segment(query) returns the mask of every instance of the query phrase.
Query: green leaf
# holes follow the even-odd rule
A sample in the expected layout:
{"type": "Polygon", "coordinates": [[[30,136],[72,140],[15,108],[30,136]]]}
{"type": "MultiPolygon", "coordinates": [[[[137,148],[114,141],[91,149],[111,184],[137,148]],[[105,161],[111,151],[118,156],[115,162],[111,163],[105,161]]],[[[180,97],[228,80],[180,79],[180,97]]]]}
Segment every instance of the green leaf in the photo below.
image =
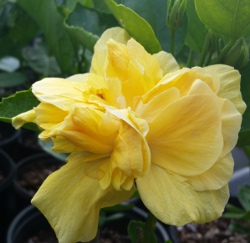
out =
{"type": "Polygon", "coordinates": [[[188,0],[187,3],[187,7],[186,9],[187,13],[188,25],[188,29],[187,36],[185,42],[192,50],[199,52],[201,52],[204,44],[207,33],[207,30],[205,26],[200,20],[197,14],[195,9],[194,0],[188,0]]]}
{"type": "Polygon", "coordinates": [[[246,35],[250,33],[250,17],[249,19],[250,11],[250,4],[249,0],[211,0],[207,1],[195,0],[195,4],[198,16],[204,24],[213,30],[218,33],[226,36],[235,40],[242,36],[246,35]]]}
{"type": "Polygon", "coordinates": [[[13,95],[3,99],[0,103],[0,120],[3,121],[8,122],[10,123],[12,118],[16,116],[21,113],[25,112],[32,109],[40,103],[30,90],[26,90],[24,91],[20,91],[13,95]]]}
{"type": "Polygon", "coordinates": [[[245,186],[241,186],[238,193],[238,198],[241,204],[245,210],[250,211],[250,185],[243,185],[245,186]]]}
{"type": "Polygon", "coordinates": [[[50,50],[55,56],[60,67],[63,72],[71,74],[72,70],[72,61],[74,57],[74,46],[71,38],[64,23],[62,16],[58,13],[56,3],[52,0],[34,0],[30,1],[24,0],[17,0],[17,3],[39,24],[43,31],[47,40],[48,45],[50,50]]]}
{"type": "Polygon", "coordinates": [[[27,77],[22,73],[20,72],[15,72],[11,73],[0,73],[0,87],[7,88],[17,86],[23,84],[28,81],[27,77]]]}
{"type": "Polygon", "coordinates": [[[104,0],[107,5],[117,20],[128,32],[131,36],[144,46],[145,49],[150,53],[156,53],[160,51],[162,49],[160,44],[156,37],[154,32],[150,24],[131,9],[121,4],[117,4],[112,0],[104,0]]]}
{"type": "MultiPolygon", "coordinates": [[[[130,237],[131,241],[131,243],[144,242],[143,239],[144,230],[147,223],[139,221],[131,220],[128,226],[128,233],[130,237]]],[[[147,242],[156,243],[157,243],[157,238],[154,232],[151,233],[149,237],[151,239],[147,239],[147,242]]]]}
{"type": "Polygon", "coordinates": [[[240,69],[241,77],[241,90],[243,98],[247,106],[247,108],[244,114],[243,113],[243,118],[241,130],[239,134],[238,145],[238,146],[249,145],[250,145],[250,100],[250,62],[249,61],[245,68],[244,67],[241,71],[240,69]]]}

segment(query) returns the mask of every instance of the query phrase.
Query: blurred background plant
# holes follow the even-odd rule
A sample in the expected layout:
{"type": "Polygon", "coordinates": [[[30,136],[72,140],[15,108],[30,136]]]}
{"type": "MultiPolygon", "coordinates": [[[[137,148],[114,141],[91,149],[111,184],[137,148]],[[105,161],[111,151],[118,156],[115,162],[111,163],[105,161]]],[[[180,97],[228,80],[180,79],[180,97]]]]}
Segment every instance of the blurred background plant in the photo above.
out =
{"type": "MultiPolygon", "coordinates": [[[[60,77],[66,77],[79,73],[88,72],[95,44],[101,34],[107,29],[114,26],[121,26],[127,30],[132,37],[142,44],[148,52],[155,53],[164,50],[172,53],[182,67],[203,66],[220,63],[228,64],[238,69],[242,76],[241,85],[243,98],[248,107],[244,114],[242,126],[239,136],[238,145],[249,150],[250,142],[250,66],[249,57],[250,35],[250,0],[229,0],[225,1],[213,0],[208,1],[186,0],[73,0],[0,0],[0,9],[0,121],[11,122],[11,117],[28,110],[37,105],[38,102],[29,89],[32,83],[45,77],[55,76],[60,77]]],[[[241,196],[250,187],[243,187],[239,194],[239,199],[242,204],[244,212],[229,206],[232,211],[228,216],[245,220],[249,222],[249,200],[241,196]],[[233,213],[238,213],[236,217],[233,213]]],[[[36,130],[36,127],[27,124],[26,128],[36,130]]],[[[238,228],[243,225],[238,225],[233,228],[238,228]]],[[[47,146],[46,151],[50,150],[47,146]]]]}

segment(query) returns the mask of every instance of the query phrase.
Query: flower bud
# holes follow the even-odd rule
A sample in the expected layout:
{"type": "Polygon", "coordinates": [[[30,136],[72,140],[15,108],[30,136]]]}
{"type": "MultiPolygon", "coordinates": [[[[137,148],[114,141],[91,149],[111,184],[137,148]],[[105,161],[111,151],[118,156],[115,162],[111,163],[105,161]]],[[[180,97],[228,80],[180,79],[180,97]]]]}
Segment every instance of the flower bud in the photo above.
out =
{"type": "Polygon", "coordinates": [[[169,0],[168,3],[167,11],[167,15],[166,24],[170,29],[175,30],[179,28],[185,15],[186,7],[186,0],[169,0]]]}
{"type": "Polygon", "coordinates": [[[238,69],[240,69],[244,67],[247,63],[249,59],[249,48],[247,44],[244,39],[245,38],[239,38],[227,53],[223,59],[223,63],[234,67],[238,69]]]}

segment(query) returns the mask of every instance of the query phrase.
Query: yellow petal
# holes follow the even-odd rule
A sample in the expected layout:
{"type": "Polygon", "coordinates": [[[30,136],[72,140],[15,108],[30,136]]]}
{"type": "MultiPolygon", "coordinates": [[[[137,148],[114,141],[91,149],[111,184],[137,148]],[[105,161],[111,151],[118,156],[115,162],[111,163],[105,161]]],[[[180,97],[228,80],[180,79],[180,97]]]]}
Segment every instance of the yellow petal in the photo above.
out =
{"type": "Polygon", "coordinates": [[[134,187],[129,191],[115,191],[111,186],[105,190],[100,189],[98,180],[90,178],[85,174],[86,164],[84,161],[84,157],[78,156],[78,159],[71,160],[70,157],[67,164],[57,171],[51,174],[44,182],[32,200],[32,202],[45,216],[55,231],[55,232],[60,243],[74,243],[80,241],[88,241],[94,238],[97,232],[99,213],[101,208],[115,205],[128,199],[134,192],[134,187]]]}
{"type": "MultiPolygon", "coordinates": [[[[120,123],[115,119],[111,117],[107,118],[105,115],[105,118],[109,120],[110,124],[106,129],[104,125],[107,124],[107,121],[103,122],[104,113],[95,109],[87,108],[79,106],[72,108],[70,114],[66,118],[64,122],[61,126],[57,128],[57,135],[65,138],[67,144],[69,142],[83,151],[88,151],[94,153],[110,153],[113,149],[114,143],[120,123]]],[[[55,144],[55,149],[59,149],[58,145],[56,144],[56,140],[54,140],[55,144]]]]}
{"type": "Polygon", "coordinates": [[[216,75],[212,75],[212,73],[210,73],[199,67],[195,67],[191,69],[185,68],[181,69],[169,74],[165,75],[160,82],[160,84],[161,84],[169,88],[173,87],[178,88],[182,96],[186,95],[195,81],[200,80],[208,85],[213,92],[217,93],[219,89],[220,86],[219,79],[216,75]]]}
{"type": "Polygon", "coordinates": [[[115,27],[109,29],[104,32],[95,45],[93,58],[92,59],[91,68],[90,72],[98,74],[102,76],[104,76],[105,71],[106,67],[107,43],[108,42],[110,38],[119,43],[126,44],[129,39],[131,38],[127,32],[123,29],[119,27],[115,27]]]}
{"type": "Polygon", "coordinates": [[[12,125],[17,129],[18,129],[24,125],[26,123],[30,122],[35,123],[36,119],[36,114],[34,109],[33,109],[31,110],[30,110],[26,112],[20,114],[12,118],[12,125]]]}
{"type": "Polygon", "coordinates": [[[107,43],[107,57],[108,63],[106,71],[106,74],[108,78],[113,78],[117,77],[123,82],[127,81],[128,77],[128,73],[129,57],[127,47],[126,45],[113,41],[115,40],[110,39],[107,43]]]}
{"type": "Polygon", "coordinates": [[[180,98],[180,94],[178,89],[173,87],[174,88],[166,89],[168,90],[161,89],[163,90],[159,89],[159,93],[154,92],[150,91],[151,95],[147,93],[145,96],[144,95],[141,100],[137,105],[135,109],[136,114],[137,114],[142,117],[150,123],[151,121],[155,119],[156,116],[161,113],[161,111],[165,110],[166,106],[180,98]],[[145,97],[146,96],[147,96],[146,100],[145,97]]]}
{"type": "Polygon", "coordinates": [[[241,79],[239,72],[232,67],[226,65],[218,64],[217,65],[213,65],[205,67],[204,70],[205,70],[213,74],[218,76],[220,80],[220,88],[218,94],[220,97],[228,99],[232,102],[233,102],[235,106],[242,115],[246,108],[246,106],[243,100],[242,101],[242,96],[240,90],[240,77],[241,79]]]}
{"type": "Polygon", "coordinates": [[[151,157],[149,148],[147,143],[145,137],[148,131],[148,125],[146,121],[138,117],[129,109],[125,109],[121,110],[115,109],[108,107],[108,112],[115,116],[123,121],[120,128],[118,136],[116,139],[115,146],[111,159],[113,160],[119,169],[123,170],[125,174],[129,176],[131,175],[135,177],[140,176],[148,171],[151,161],[151,157]]]}
{"type": "Polygon", "coordinates": [[[36,122],[41,128],[46,129],[52,130],[53,128],[63,121],[68,114],[68,112],[62,110],[53,105],[46,103],[40,103],[35,109],[36,115],[37,117],[36,122]]]}
{"type": "Polygon", "coordinates": [[[47,78],[33,84],[32,89],[32,91],[37,98],[42,102],[45,102],[53,105],[63,110],[69,110],[69,108],[72,104],[79,103],[83,103],[83,97],[84,85],[80,83],[74,82],[70,82],[69,80],[57,78],[47,78]]]}
{"type": "Polygon", "coordinates": [[[119,133],[116,139],[115,144],[114,150],[112,153],[111,158],[119,169],[126,175],[130,177],[136,177],[141,176],[146,173],[149,166],[148,165],[150,158],[149,156],[150,152],[148,147],[141,135],[132,127],[128,124],[123,121],[120,127],[119,133]]]}
{"type": "Polygon", "coordinates": [[[231,153],[230,153],[223,158],[220,158],[212,167],[203,173],[199,175],[192,177],[188,177],[185,179],[194,189],[198,191],[213,190],[218,190],[225,186],[225,184],[227,184],[231,177],[233,172],[234,162],[231,153]]]}
{"type": "Polygon", "coordinates": [[[167,224],[174,225],[183,225],[190,222],[203,223],[211,221],[220,217],[229,198],[228,186],[226,185],[219,190],[209,191],[197,191],[188,184],[179,180],[174,174],[169,173],[164,169],[152,164],[150,172],[142,178],[138,178],[136,181],[137,187],[141,198],[144,204],[158,219],[167,224]]]}
{"type": "Polygon", "coordinates": [[[221,106],[222,126],[222,133],[224,142],[223,147],[222,155],[220,156],[224,157],[227,154],[232,151],[232,150],[235,146],[237,142],[239,132],[241,127],[242,117],[234,105],[231,101],[225,99],[221,99],[221,106]]]}
{"type": "Polygon", "coordinates": [[[163,76],[164,76],[169,73],[179,70],[180,68],[177,62],[173,56],[171,56],[173,55],[164,51],[161,51],[158,53],[152,55],[155,56],[157,58],[161,68],[163,71],[163,76]]]}
{"type": "Polygon", "coordinates": [[[193,87],[208,94],[199,94],[186,96],[181,98],[167,106],[150,124],[150,128],[147,138],[151,152],[152,162],[157,164],[168,170],[181,175],[197,175],[205,171],[215,163],[219,157],[222,150],[223,142],[221,132],[221,115],[217,98],[207,85],[204,83],[200,82],[196,84],[201,88],[193,87]]]}

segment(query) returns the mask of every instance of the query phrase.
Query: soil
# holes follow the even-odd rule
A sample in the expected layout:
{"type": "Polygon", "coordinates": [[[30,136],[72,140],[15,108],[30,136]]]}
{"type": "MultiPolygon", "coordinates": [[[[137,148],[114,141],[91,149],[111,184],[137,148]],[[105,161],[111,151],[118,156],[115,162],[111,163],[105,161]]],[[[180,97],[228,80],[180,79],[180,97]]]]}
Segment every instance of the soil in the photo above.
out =
{"type": "MultiPolygon", "coordinates": [[[[93,240],[85,243],[129,243],[131,242],[128,236],[129,235],[124,235],[117,232],[109,228],[104,227],[103,229],[99,231],[98,236],[93,240]]],[[[36,234],[35,234],[28,239],[25,243],[58,243],[58,241],[52,229],[45,229],[41,230],[36,234]]],[[[77,242],[80,243],[82,242],[77,242]]]]}
{"type": "Polygon", "coordinates": [[[217,220],[213,221],[212,222],[200,225],[194,224],[188,224],[184,226],[180,227],[177,227],[177,233],[179,237],[181,243],[248,243],[248,239],[246,235],[242,234],[234,233],[229,229],[230,219],[226,219],[221,217],[217,220]]]}
{"type": "Polygon", "coordinates": [[[38,164],[34,163],[33,165],[30,165],[25,168],[20,175],[17,180],[21,187],[25,189],[31,196],[33,196],[47,177],[49,175],[60,168],[63,164],[48,164],[50,163],[42,164],[38,164]]]}

